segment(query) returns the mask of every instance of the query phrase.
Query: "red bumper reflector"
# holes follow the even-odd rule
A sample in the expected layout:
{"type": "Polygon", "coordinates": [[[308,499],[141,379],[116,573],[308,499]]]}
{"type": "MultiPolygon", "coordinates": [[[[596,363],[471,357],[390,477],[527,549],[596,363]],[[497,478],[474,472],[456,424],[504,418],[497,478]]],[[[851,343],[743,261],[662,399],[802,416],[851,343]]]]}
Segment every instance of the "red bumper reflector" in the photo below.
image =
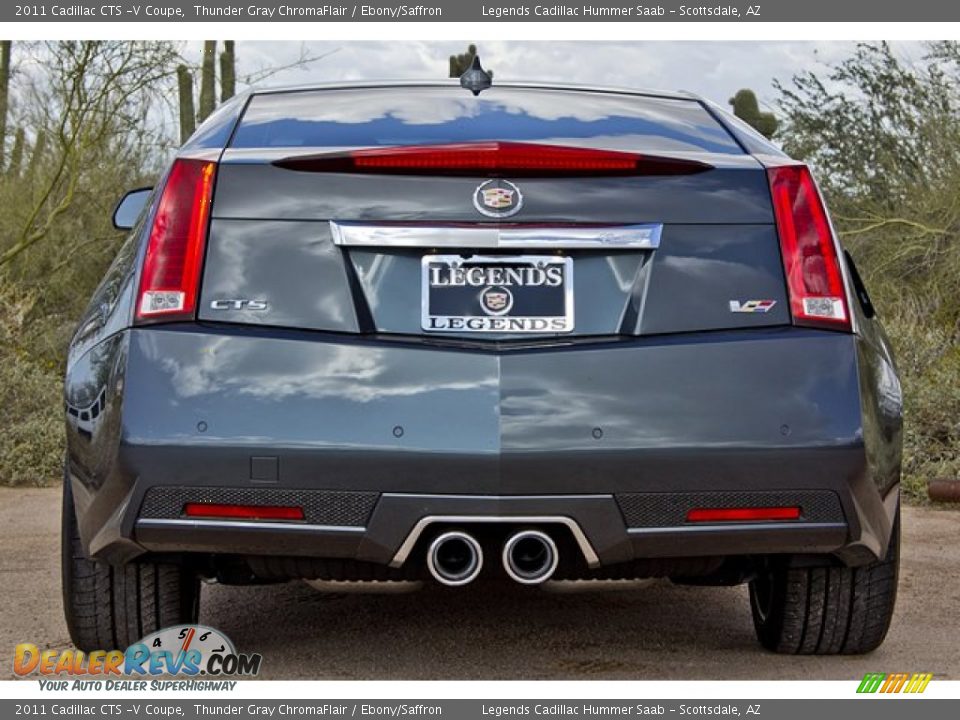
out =
{"type": "Polygon", "coordinates": [[[697,508],[689,510],[686,517],[687,522],[719,522],[742,521],[791,520],[800,519],[801,509],[798,505],[794,507],[752,507],[730,508],[697,508]]]}
{"type": "Polygon", "coordinates": [[[294,506],[268,506],[198,503],[187,503],[184,507],[184,514],[188,517],[222,518],[235,519],[264,520],[304,520],[303,508],[294,506]]]}

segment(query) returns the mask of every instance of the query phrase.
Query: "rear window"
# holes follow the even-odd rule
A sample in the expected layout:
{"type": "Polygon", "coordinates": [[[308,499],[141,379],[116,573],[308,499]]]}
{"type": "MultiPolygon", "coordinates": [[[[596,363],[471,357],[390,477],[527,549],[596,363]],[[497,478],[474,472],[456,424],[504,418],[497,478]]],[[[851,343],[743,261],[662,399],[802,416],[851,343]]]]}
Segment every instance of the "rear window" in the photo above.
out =
{"type": "Polygon", "coordinates": [[[731,135],[696,101],[595,92],[492,87],[477,98],[457,87],[399,87],[391,88],[304,91],[253,96],[230,145],[235,148],[339,148],[452,143],[496,140],[564,144],[640,152],[702,152],[743,154],[731,135]]]}

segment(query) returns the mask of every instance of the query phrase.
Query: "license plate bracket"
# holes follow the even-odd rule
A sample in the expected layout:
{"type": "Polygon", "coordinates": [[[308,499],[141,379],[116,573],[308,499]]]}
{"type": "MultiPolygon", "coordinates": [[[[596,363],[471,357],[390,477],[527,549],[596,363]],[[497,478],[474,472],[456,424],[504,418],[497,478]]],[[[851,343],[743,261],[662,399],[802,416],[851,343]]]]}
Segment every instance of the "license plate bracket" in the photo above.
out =
{"type": "Polygon", "coordinates": [[[463,256],[459,255],[427,255],[422,258],[421,325],[423,330],[432,332],[483,333],[538,333],[551,334],[568,333],[574,330],[573,278],[573,258],[554,255],[463,256]]]}

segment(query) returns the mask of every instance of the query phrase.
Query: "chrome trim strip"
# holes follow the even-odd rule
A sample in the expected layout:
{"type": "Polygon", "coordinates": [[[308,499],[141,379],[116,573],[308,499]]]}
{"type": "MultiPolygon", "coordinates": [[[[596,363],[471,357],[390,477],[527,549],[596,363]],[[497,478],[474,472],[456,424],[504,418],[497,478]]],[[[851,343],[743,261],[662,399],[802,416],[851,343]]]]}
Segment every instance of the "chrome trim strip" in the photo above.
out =
{"type": "Polygon", "coordinates": [[[136,521],[136,527],[159,529],[195,529],[202,528],[232,530],[242,530],[247,529],[289,531],[301,533],[324,532],[363,533],[367,530],[362,526],[339,526],[277,522],[243,521],[194,519],[175,519],[141,518],[136,521]]]}
{"type": "Polygon", "coordinates": [[[526,515],[518,516],[442,515],[428,515],[418,521],[397,551],[390,563],[390,567],[400,567],[407,559],[425,529],[430,525],[437,522],[452,523],[516,523],[561,524],[569,528],[586,560],[590,568],[600,566],[600,560],[586,536],[576,521],[566,516],[546,516],[526,515]]]}
{"type": "Polygon", "coordinates": [[[500,227],[493,225],[455,226],[379,225],[348,222],[329,221],[334,245],[354,247],[457,248],[482,249],[640,249],[651,250],[659,247],[663,224],[657,223],[595,227],[500,227]]]}

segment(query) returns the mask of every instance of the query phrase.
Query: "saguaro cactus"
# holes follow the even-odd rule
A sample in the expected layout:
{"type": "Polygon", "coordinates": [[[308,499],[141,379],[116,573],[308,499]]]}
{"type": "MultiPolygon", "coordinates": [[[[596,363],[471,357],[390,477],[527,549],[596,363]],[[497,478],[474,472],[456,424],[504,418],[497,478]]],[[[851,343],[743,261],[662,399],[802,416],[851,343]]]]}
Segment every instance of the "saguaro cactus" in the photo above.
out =
{"type": "Polygon", "coordinates": [[[38,131],[30,157],[27,169],[27,175],[29,179],[35,177],[39,167],[47,150],[47,133],[42,129],[38,131]]]}
{"type": "Polygon", "coordinates": [[[12,41],[4,40],[0,42],[0,169],[2,169],[5,157],[5,142],[7,127],[7,121],[9,97],[9,85],[12,41]]]}
{"type": "Polygon", "coordinates": [[[11,152],[9,165],[6,170],[6,174],[12,178],[19,178],[21,170],[25,143],[25,132],[22,127],[16,129],[14,136],[14,141],[11,152]]]}
{"type": "Polygon", "coordinates": [[[236,87],[236,77],[235,62],[234,41],[228,40],[224,42],[224,49],[220,56],[221,90],[221,103],[227,100],[235,95],[236,87]]]}
{"type": "MultiPolygon", "coordinates": [[[[477,48],[475,44],[470,44],[466,53],[458,54],[449,56],[449,77],[454,78],[458,78],[469,69],[473,60],[477,53],[477,48]]],[[[485,67],[485,71],[492,77],[493,71],[485,67]]]]}
{"type": "Polygon", "coordinates": [[[773,137],[778,127],[778,122],[773,112],[761,112],[755,93],[749,89],[741,89],[728,101],[733,108],[734,114],[769,139],[773,137]]]}
{"type": "Polygon", "coordinates": [[[197,120],[202,123],[214,110],[216,103],[215,84],[216,80],[216,41],[205,41],[201,71],[201,81],[198,102],[198,111],[197,120]]]}
{"type": "Polygon", "coordinates": [[[177,69],[177,73],[179,97],[179,108],[180,140],[182,145],[193,133],[196,126],[196,119],[193,96],[193,77],[187,66],[180,64],[177,69]]]}

